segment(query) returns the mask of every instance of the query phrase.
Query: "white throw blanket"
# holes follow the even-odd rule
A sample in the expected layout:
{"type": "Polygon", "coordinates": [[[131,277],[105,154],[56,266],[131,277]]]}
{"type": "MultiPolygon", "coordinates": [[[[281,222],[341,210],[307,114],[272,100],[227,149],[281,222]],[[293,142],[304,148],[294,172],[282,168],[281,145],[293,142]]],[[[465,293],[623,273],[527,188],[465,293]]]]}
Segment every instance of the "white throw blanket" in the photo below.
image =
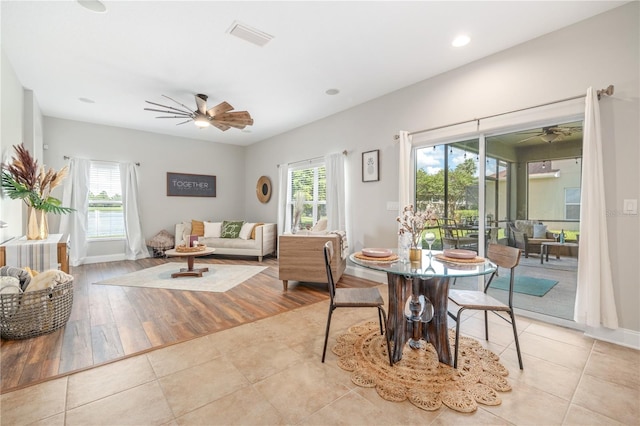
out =
{"type": "Polygon", "coordinates": [[[349,253],[347,240],[346,233],[347,232],[343,231],[335,230],[337,231],[332,231],[329,233],[334,234],[340,236],[340,247],[341,257],[342,259],[346,259],[349,253]]]}

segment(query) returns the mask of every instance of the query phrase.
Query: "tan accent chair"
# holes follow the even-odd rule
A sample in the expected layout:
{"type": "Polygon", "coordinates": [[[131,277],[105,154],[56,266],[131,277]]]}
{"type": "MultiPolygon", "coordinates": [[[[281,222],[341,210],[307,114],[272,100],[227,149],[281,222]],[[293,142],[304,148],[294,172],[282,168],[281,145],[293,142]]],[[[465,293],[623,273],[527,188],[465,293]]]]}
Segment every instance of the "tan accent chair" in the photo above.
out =
{"type": "Polygon", "coordinates": [[[456,321],[454,360],[454,368],[457,368],[459,347],[459,338],[462,313],[466,310],[484,310],[485,322],[485,337],[488,342],[488,311],[491,311],[512,325],[520,369],[523,369],[523,365],[513,307],[513,295],[515,271],[520,259],[520,249],[497,244],[489,244],[486,257],[498,266],[510,270],[510,278],[508,300],[508,305],[501,302],[486,293],[497,273],[498,267],[490,276],[484,287],[484,291],[454,290],[449,290],[449,301],[454,303],[449,305],[448,315],[456,321]],[[508,319],[496,312],[505,312],[509,315],[508,319]]]}

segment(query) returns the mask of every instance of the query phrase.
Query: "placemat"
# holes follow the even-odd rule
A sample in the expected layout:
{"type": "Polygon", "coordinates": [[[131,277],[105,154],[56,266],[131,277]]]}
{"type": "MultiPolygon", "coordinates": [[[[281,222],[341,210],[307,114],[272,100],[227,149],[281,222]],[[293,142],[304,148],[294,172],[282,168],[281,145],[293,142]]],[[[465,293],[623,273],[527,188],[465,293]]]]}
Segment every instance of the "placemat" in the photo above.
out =
{"type": "Polygon", "coordinates": [[[391,262],[396,261],[399,259],[398,255],[394,254],[390,256],[386,257],[374,257],[366,256],[361,252],[357,252],[354,254],[354,258],[355,257],[362,260],[380,262],[391,262]]]}
{"type": "Polygon", "coordinates": [[[445,256],[442,254],[436,254],[435,257],[439,260],[444,262],[462,264],[481,264],[485,262],[485,258],[477,256],[473,259],[465,259],[453,258],[445,256]]]}

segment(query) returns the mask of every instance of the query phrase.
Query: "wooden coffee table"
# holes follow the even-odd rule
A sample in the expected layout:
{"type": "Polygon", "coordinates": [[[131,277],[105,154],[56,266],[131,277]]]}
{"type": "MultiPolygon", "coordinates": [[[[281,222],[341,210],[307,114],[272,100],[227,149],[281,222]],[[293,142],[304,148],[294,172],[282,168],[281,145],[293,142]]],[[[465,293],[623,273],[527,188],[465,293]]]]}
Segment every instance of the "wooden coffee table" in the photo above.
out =
{"type": "Polygon", "coordinates": [[[578,243],[563,242],[565,243],[557,242],[541,242],[541,247],[540,262],[542,265],[546,254],[546,261],[549,262],[549,247],[556,247],[556,259],[560,259],[560,247],[579,247],[578,243]]]}
{"type": "Polygon", "coordinates": [[[191,276],[196,277],[202,277],[202,273],[210,271],[207,267],[203,268],[194,268],[194,261],[195,257],[206,256],[214,253],[216,248],[210,248],[208,247],[203,250],[194,252],[180,252],[174,249],[168,250],[165,251],[165,255],[169,257],[187,257],[187,268],[181,268],[179,272],[173,273],[171,275],[172,278],[181,277],[191,276]]]}

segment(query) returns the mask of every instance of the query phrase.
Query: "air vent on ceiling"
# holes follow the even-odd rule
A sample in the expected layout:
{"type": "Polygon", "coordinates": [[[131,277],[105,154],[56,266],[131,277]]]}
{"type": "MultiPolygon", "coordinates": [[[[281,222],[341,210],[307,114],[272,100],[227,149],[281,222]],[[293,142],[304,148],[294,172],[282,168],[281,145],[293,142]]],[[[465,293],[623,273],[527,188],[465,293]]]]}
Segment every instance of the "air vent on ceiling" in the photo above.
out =
{"type": "Polygon", "coordinates": [[[259,46],[261,47],[268,43],[273,37],[273,36],[258,30],[250,27],[244,24],[235,21],[231,26],[227,32],[239,38],[259,46]]]}

